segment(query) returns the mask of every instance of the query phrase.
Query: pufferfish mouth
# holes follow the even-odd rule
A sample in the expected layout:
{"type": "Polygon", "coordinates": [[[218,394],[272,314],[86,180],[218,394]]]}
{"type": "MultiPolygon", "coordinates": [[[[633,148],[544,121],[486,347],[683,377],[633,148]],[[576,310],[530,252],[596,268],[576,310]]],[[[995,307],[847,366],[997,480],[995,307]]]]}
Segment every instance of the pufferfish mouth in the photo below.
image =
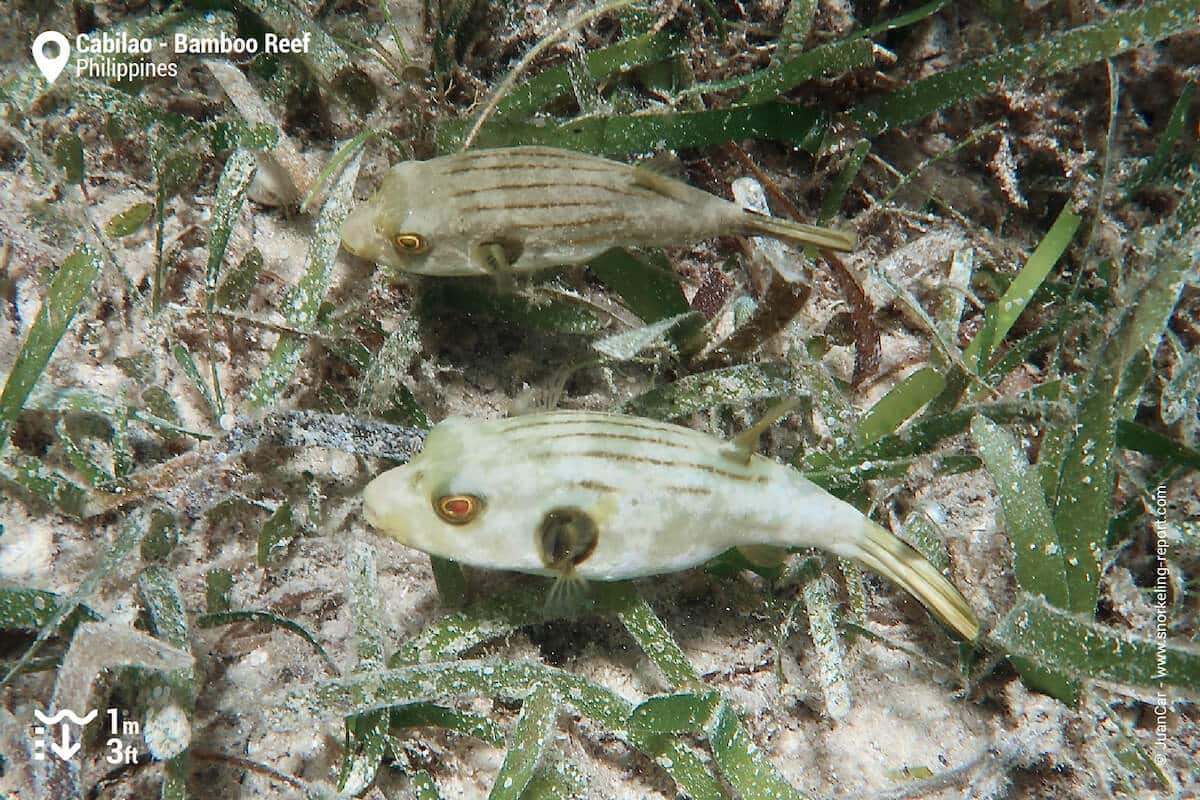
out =
{"type": "Polygon", "coordinates": [[[363,515],[365,520],[371,527],[378,528],[377,518],[376,517],[373,509],[368,503],[364,502],[363,509],[363,515]]]}
{"type": "Polygon", "coordinates": [[[360,257],[367,257],[361,247],[356,247],[354,243],[362,245],[372,241],[380,235],[375,228],[371,215],[362,213],[352,213],[343,224],[341,235],[341,245],[351,254],[360,257]]]}
{"type": "Polygon", "coordinates": [[[382,531],[378,510],[382,489],[377,485],[377,479],[367,485],[363,492],[363,515],[368,524],[377,529],[382,531]]]}
{"type": "Polygon", "coordinates": [[[409,533],[415,521],[414,514],[417,510],[412,501],[404,492],[397,492],[396,477],[385,473],[373,480],[363,489],[363,517],[372,528],[379,533],[406,543],[409,533]]]}

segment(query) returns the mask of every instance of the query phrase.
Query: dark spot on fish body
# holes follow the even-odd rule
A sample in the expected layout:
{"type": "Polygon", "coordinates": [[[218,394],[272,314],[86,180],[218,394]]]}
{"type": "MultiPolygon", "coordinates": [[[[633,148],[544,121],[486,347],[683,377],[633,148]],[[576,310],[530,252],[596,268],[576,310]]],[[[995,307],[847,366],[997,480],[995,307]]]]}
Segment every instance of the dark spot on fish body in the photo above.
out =
{"type": "Polygon", "coordinates": [[[593,554],[598,542],[598,527],[589,514],[577,507],[567,506],[552,509],[544,515],[536,533],[536,542],[540,559],[547,568],[566,573],[585,561],[593,554]]]}

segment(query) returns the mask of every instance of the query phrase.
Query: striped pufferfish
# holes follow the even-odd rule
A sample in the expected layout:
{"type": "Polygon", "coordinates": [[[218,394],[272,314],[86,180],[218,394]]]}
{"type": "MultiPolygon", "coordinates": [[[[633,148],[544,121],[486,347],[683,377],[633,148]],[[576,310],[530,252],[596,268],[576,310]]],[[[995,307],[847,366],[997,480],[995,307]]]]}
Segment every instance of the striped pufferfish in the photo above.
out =
{"type": "Polygon", "coordinates": [[[615,245],[657,247],[691,243],[723,235],[769,236],[803,245],[842,251],[853,250],[856,240],[853,234],[766,216],[645,168],[566,150],[536,146],[474,150],[432,160],[401,162],[388,172],[374,196],[351,212],[342,229],[342,243],[349,252],[395,270],[432,276],[472,276],[534,271],[552,267],[583,264],[615,245]]]}
{"type": "Polygon", "coordinates": [[[642,577],[692,568],[733,547],[819,548],[859,562],[905,588],[960,637],[975,641],[979,631],[977,619],[961,593],[916,550],[789,467],[753,453],[753,436],[729,442],[692,429],[633,416],[575,411],[557,411],[496,420],[451,417],[432,428],[416,458],[373,479],[364,491],[365,517],[379,531],[421,551],[476,567],[524,572],[560,578],[555,587],[583,579],[607,581],[642,577]]]}

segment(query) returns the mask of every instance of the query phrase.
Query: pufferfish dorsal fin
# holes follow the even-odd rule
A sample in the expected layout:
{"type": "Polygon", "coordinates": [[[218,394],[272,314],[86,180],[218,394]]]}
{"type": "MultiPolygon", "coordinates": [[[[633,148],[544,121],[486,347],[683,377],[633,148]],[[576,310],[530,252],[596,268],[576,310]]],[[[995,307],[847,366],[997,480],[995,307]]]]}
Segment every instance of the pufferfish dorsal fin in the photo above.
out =
{"type": "Polygon", "coordinates": [[[681,181],[686,179],[684,166],[677,154],[669,150],[661,150],[648,157],[636,161],[632,166],[638,169],[647,170],[660,176],[681,181]]]}
{"type": "Polygon", "coordinates": [[[727,445],[720,450],[722,455],[741,464],[748,464],[758,448],[758,440],[764,432],[779,420],[789,414],[799,406],[801,401],[797,398],[790,398],[779,402],[773,406],[758,420],[750,426],[736,435],[727,445]]]}
{"type": "Polygon", "coordinates": [[[665,198],[682,202],[693,202],[697,191],[691,186],[664,174],[649,166],[637,165],[631,169],[631,181],[634,185],[651,191],[665,198]]]}

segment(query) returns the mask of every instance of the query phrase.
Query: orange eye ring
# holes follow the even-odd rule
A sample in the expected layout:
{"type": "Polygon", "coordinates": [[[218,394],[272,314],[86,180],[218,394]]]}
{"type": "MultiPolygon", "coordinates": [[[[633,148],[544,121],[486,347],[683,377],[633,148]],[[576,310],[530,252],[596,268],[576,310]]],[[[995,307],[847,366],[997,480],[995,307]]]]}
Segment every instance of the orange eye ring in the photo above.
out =
{"type": "Polygon", "coordinates": [[[425,238],[415,233],[399,233],[392,237],[392,243],[395,249],[402,254],[407,255],[421,254],[429,249],[429,245],[425,238]]]}
{"type": "Polygon", "coordinates": [[[473,495],[457,494],[455,495],[447,495],[437,498],[434,503],[434,510],[442,520],[450,524],[461,525],[471,522],[479,513],[483,506],[481,499],[473,495]]]}

